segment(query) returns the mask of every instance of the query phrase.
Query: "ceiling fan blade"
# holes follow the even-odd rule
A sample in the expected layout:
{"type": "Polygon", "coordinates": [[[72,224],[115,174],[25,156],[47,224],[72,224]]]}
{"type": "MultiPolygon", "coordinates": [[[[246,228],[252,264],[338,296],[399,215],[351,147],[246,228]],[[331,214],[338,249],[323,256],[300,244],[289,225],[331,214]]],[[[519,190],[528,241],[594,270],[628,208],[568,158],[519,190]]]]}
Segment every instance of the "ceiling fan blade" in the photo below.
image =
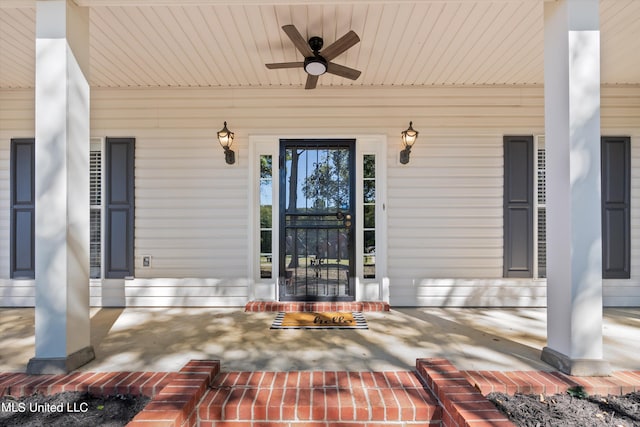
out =
{"type": "Polygon", "coordinates": [[[314,89],[316,86],[318,81],[318,77],[320,76],[308,74],[305,87],[305,89],[314,89]]]}
{"type": "Polygon", "coordinates": [[[357,34],[353,31],[349,31],[349,32],[321,51],[321,55],[328,61],[336,57],[345,51],[359,42],[360,40],[357,34]]]}
{"type": "Polygon", "coordinates": [[[265,64],[265,66],[269,69],[276,69],[295,68],[302,67],[304,66],[304,62],[287,62],[283,63],[273,63],[265,64]]]}
{"type": "Polygon", "coordinates": [[[307,42],[300,33],[294,25],[286,25],[282,27],[283,31],[287,34],[297,49],[302,53],[305,58],[307,57],[314,56],[313,52],[307,42]]]}
{"type": "Polygon", "coordinates": [[[353,80],[355,80],[361,75],[361,71],[348,67],[331,62],[328,62],[327,72],[335,75],[353,80]]]}

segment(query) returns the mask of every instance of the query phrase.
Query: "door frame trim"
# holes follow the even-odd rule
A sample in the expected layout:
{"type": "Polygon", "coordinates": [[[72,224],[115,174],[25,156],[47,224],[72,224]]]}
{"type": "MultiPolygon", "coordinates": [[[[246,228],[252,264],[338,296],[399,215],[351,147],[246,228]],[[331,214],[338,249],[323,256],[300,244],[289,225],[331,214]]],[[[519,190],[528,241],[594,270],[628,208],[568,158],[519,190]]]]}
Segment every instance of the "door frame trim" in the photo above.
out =
{"type": "MultiPolygon", "coordinates": [[[[277,277],[275,268],[271,279],[260,278],[260,268],[259,261],[260,247],[259,228],[260,202],[259,179],[260,175],[259,160],[260,155],[271,155],[273,159],[279,159],[279,145],[281,139],[349,140],[355,139],[356,165],[356,216],[363,219],[363,207],[360,199],[363,191],[362,184],[363,170],[362,157],[366,154],[376,154],[376,230],[376,279],[363,279],[363,261],[359,254],[363,252],[363,240],[359,237],[363,232],[362,221],[357,221],[356,226],[355,301],[378,301],[389,302],[389,287],[387,249],[388,234],[387,229],[387,188],[388,136],[384,134],[300,134],[277,133],[279,134],[250,134],[248,140],[248,201],[247,236],[248,247],[247,256],[247,275],[249,286],[248,299],[254,301],[279,301],[277,277]]],[[[279,206],[278,200],[279,190],[279,165],[277,161],[273,163],[273,194],[274,200],[272,212],[272,232],[276,238],[272,240],[273,265],[278,266],[279,206]]]]}
{"type": "MultiPolygon", "coordinates": [[[[284,247],[286,238],[284,230],[285,224],[285,204],[286,196],[283,200],[283,194],[286,189],[286,166],[281,163],[286,149],[291,146],[313,148],[317,147],[336,148],[348,148],[350,156],[349,161],[349,201],[350,207],[349,211],[353,213],[355,225],[359,220],[355,208],[357,204],[356,194],[357,190],[356,186],[357,178],[356,164],[357,164],[356,142],[354,138],[345,138],[339,139],[331,138],[307,139],[281,138],[279,142],[279,154],[278,158],[279,170],[278,178],[280,183],[279,192],[279,233],[277,237],[278,245],[277,245],[279,264],[273,267],[277,276],[280,290],[282,288],[281,281],[283,280],[282,269],[282,256],[285,251],[284,247]]],[[[319,302],[328,301],[342,301],[351,302],[356,300],[355,290],[356,268],[356,241],[357,227],[352,227],[348,245],[349,263],[348,284],[350,296],[338,297],[319,296],[311,297],[307,294],[305,299],[279,294],[279,301],[319,302]]]]}

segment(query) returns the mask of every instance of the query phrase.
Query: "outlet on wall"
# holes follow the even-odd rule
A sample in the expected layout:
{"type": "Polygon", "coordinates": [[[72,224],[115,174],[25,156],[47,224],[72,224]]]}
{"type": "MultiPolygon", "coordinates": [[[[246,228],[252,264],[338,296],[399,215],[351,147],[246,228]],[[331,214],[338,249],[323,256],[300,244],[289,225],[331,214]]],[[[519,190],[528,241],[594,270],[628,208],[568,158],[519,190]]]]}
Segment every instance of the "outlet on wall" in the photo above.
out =
{"type": "Polygon", "coordinates": [[[142,258],[142,266],[143,268],[147,268],[151,267],[151,258],[153,258],[149,255],[144,255],[142,258]]]}

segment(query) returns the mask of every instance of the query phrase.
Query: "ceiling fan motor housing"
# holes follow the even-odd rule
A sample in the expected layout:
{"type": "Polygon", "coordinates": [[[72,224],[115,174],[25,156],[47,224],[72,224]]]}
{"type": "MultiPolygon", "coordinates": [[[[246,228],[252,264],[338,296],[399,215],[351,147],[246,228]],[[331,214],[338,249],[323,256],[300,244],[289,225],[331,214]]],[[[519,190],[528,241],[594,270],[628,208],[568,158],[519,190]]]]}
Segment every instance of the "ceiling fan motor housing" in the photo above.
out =
{"type": "Polygon", "coordinates": [[[323,45],[323,41],[322,37],[314,36],[309,39],[308,43],[310,47],[314,53],[317,53],[322,49],[323,45]]]}

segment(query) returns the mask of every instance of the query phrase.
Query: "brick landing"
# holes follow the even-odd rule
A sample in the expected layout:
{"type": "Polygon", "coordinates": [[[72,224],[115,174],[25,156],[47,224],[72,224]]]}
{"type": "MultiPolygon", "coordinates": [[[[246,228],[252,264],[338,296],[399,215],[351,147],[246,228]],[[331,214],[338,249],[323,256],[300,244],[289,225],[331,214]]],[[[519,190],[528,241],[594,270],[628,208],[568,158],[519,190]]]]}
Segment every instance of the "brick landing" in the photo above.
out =
{"type": "Polygon", "coordinates": [[[246,304],[245,309],[246,312],[325,312],[348,311],[376,312],[381,311],[389,311],[390,307],[388,303],[382,302],[289,302],[267,301],[251,301],[246,304]]]}
{"type": "Polygon", "coordinates": [[[47,395],[63,391],[82,391],[101,396],[117,394],[146,395],[153,398],[128,426],[133,427],[385,427],[413,426],[470,427],[501,427],[514,426],[483,396],[493,391],[553,394],[566,392],[570,387],[583,386],[589,394],[624,394],[640,390],[640,371],[617,371],[610,377],[570,377],[558,372],[525,371],[509,372],[487,371],[459,371],[447,359],[417,359],[415,371],[372,372],[219,372],[220,361],[190,361],[178,373],[150,372],[74,373],[67,375],[32,376],[20,373],[0,373],[0,397],[6,395],[17,397],[39,393],[47,395]]]}

